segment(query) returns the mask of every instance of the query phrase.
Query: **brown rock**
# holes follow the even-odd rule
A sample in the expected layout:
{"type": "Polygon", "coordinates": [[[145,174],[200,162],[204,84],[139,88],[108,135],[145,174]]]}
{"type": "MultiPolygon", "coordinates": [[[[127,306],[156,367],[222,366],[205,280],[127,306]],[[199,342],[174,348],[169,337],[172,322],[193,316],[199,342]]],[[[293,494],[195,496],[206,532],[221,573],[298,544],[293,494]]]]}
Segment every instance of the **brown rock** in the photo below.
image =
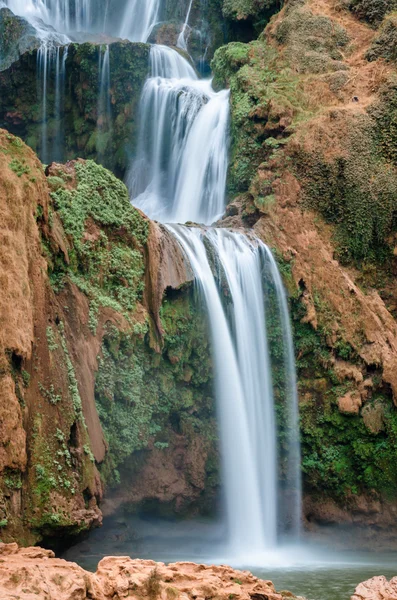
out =
{"type": "Polygon", "coordinates": [[[358,415],[360,409],[362,405],[362,400],[359,394],[355,392],[349,392],[344,396],[338,399],[338,407],[340,412],[344,414],[351,415],[358,415]]]}
{"type": "Polygon", "coordinates": [[[362,413],[363,420],[365,425],[370,432],[374,434],[378,434],[385,429],[385,423],[384,419],[385,415],[385,407],[381,401],[376,401],[372,404],[368,404],[363,408],[362,413]]]}

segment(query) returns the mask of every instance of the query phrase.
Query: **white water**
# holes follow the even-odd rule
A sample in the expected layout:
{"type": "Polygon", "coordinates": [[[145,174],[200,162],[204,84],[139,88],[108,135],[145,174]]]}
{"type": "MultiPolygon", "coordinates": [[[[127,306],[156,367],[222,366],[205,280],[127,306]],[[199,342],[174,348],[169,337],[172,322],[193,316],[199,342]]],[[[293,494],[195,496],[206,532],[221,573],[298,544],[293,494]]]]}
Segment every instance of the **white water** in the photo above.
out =
{"type": "Polygon", "coordinates": [[[6,6],[16,14],[25,18],[34,25],[40,38],[48,37],[48,25],[61,34],[71,35],[75,32],[81,32],[92,33],[105,32],[112,36],[126,38],[132,41],[143,42],[147,40],[153,27],[157,21],[160,8],[161,0],[1,0],[0,7],[6,6]]]}
{"type": "MultiPolygon", "coordinates": [[[[296,381],[292,338],[285,292],[274,260],[269,250],[259,240],[251,241],[244,235],[223,230],[204,230],[168,225],[182,246],[190,262],[207,311],[211,329],[213,350],[228,537],[228,555],[245,564],[256,564],[278,545],[280,519],[288,521],[290,531],[297,535],[300,529],[301,494],[296,381]],[[287,469],[288,507],[279,488],[277,437],[271,366],[267,339],[264,282],[270,285],[275,295],[282,337],[284,357],[287,433],[287,469]],[[230,300],[226,304],[206,250],[208,245],[227,285],[230,300]]],[[[162,46],[153,46],[150,58],[150,73],[142,94],[140,110],[140,127],[138,151],[127,178],[133,203],[152,218],[168,224],[190,221],[209,225],[222,216],[225,206],[225,188],[228,164],[229,92],[214,93],[210,80],[199,80],[188,61],[172,49],[162,46]]],[[[185,22],[178,41],[180,47],[186,51],[186,34],[192,5],[190,1],[185,22]]]]}
{"type": "MultiPolygon", "coordinates": [[[[258,240],[251,240],[243,234],[222,229],[201,230],[177,226],[169,226],[185,251],[194,272],[196,281],[207,310],[211,329],[218,414],[228,530],[228,560],[237,557],[242,564],[255,564],[277,545],[278,533],[277,529],[279,500],[276,427],[272,380],[272,368],[269,352],[264,299],[263,272],[275,291],[279,307],[285,306],[285,294],[275,262],[268,248],[258,240]],[[226,299],[223,292],[225,282],[228,292],[226,299]]],[[[292,344],[289,326],[282,322],[287,344],[285,368],[291,381],[295,379],[295,366],[289,355],[292,344]]],[[[295,505],[293,529],[299,531],[300,488],[299,471],[293,475],[298,476],[297,487],[294,491],[295,505]]],[[[293,450],[299,454],[299,449],[295,445],[293,450]]]]}
{"type": "Polygon", "coordinates": [[[103,159],[104,151],[109,140],[112,135],[112,118],[111,109],[110,86],[110,50],[109,45],[99,47],[99,63],[98,67],[99,81],[97,116],[97,141],[96,148],[99,159],[103,159]]]}
{"type": "Polygon", "coordinates": [[[178,38],[177,45],[178,47],[187,52],[187,48],[186,33],[189,23],[190,16],[193,2],[193,0],[190,0],[186,17],[182,30],[178,38]]]}
{"type": "Polygon", "coordinates": [[[148,38],[154,25],[157,22],[160,5],[160,0],[127,0],[124,16],[120,32],[120,37],[124,37],[134,41],[145,42],[148,38]]]}
{"type": "Polygon", "coordinates": [[[140,129],[137,155],[127,176],[127,182],[134,204],[155,220],[166,222],[185,222],[189,220],[200,223],[210,224],[222,216],[225,205],[225,189],[228,161],[229,92],[225,90],[218,93],[214,92],[210,80],[199,80],[195,72],[188,62],[174,50],[163,46],[154,46],[151,51],[150,62],[150,74],[143,91],[140,108],[140,129]]]}

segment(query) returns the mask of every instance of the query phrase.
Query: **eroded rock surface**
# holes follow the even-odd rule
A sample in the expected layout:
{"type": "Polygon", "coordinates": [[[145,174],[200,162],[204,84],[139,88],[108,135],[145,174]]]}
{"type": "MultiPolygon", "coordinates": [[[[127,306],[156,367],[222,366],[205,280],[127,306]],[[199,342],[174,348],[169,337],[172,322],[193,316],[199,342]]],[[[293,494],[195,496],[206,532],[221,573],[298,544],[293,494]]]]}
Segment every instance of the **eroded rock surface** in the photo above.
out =
{"type": "Polygon", "coordinates": [[[392,578],[389,582],[384,576],[376,576],[358,585],[351,599],[352,600],[397,600],[397,577],[392,578]]]}
{"type": "Polygon", "coordinates": [[[0,544],[0,596],[2,600],[52,600],[120,600],[125,597],[139,599],[180,600],[192,600],[208,598],[246,600],[281,600],[295,597],[290,594],[284,596],[276,591],[271,581],[262,581],[247,571],[238,571],[226,566],[208,566],[185,562],[167,565],[147,560],[131,559],[127,557],[108,557],[101,560],[95,574],[86,572],[76,564],[55,558],[53,552],[36,547],[21,549],[15,544],[0,544]]]}

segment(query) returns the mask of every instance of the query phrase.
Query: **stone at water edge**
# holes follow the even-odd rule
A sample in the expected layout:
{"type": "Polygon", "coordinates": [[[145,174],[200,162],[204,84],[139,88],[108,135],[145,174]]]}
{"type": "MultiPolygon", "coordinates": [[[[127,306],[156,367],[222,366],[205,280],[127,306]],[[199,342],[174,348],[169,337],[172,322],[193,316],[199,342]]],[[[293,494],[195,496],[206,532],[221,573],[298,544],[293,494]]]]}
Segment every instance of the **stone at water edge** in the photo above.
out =
{"type": "Polygon", "coordinates": [[[96,573],[89,573],[74,563],[55,558],[53,552],[38,547],[30,548],[19,548],[17,544],[0,544],[0,600],[7,600],[93,600],[120,600],[126,597],[136,600],[210,600],[215,597],[219,600],[301,600],[287,592],[278,593],[271,582],[260,580],[249,572],[235,570],[227,566],[208,566],[185,562],[167,565],[148,560],[131,559],[127,557],[108,557],[101,560],[96,573]]]}
{"type": "Polygon", "coordinates": [[[384,576],[376,576],[362,583],[357,586],[351,600],[397,600],[397,577],[392,578],[389,582],[384,576]]]}

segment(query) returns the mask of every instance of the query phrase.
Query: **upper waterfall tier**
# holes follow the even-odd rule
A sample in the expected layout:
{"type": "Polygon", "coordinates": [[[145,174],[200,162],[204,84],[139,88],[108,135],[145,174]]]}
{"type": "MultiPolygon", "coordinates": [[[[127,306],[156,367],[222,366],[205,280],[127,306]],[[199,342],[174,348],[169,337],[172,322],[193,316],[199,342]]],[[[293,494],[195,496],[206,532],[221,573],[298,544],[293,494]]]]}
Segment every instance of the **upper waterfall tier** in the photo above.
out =
{"type": "MultiPolygon", "coordinates": [[[[158,20],[161,0],[102,0],[0,0],[0,7],[6,6],[16,14],[25,18],[34,25],[40,37],[44,40],[48,40],[49,27],[61,34],[68,36],[74,32],[97,33],[105,33],[112,36],[129,39],[130,41],[143,42],[147,41],[153,27],[158,20]]],[[[65,40],[59,39],[58,43],[66,43],[65,40]]]]}
{"type": "Polygon", "coordinates": [[[191,221],[210,224],[222,216],[225,204],[225,189],[228,160],[229,93],[225,90],[217,93],[213,89],[210,80],[199,80],[189,62],[174,50],[164,46],[154,46],[151,51],[150,74],[143,91],[140,109],[140,130],[137,157],[133,162],[127,178],[133,203],[152,218],[164,222],[183,222],[191,221]]]}

